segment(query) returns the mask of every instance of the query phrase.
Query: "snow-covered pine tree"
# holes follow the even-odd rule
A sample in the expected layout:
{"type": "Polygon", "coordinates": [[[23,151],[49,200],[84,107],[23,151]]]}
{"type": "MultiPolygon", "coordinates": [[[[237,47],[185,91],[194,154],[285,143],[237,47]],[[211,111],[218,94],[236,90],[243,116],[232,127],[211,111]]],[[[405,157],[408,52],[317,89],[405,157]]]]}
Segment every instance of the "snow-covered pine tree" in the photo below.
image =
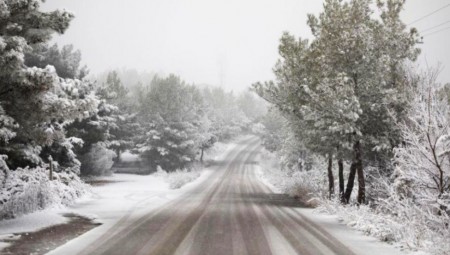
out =
{"type": "Polygon", "coordinates": [[[78,50],[74,50],[73,45],[65,45],[60,49],[56,43],[51,46],[48,45],[48,43],[40,43],[32,45],[30,51],[26,52],[25,57],[25,65],[30,67],[35,66],[40,68],[44,68],[48,65],[52,65],[59,77],[63,78],[78,79],[83,79],[88,73],[87,66],[80,67],[81,57],[81,52],[78,50]]]}
{"type": "MultiPolygon", "coordinates": [[[[30,51],[32,46],[38,44],[46,44],[53,33],[64,33],[74,15],[65,11],[41,12],[39,8],[41,1],[35,0],[29,1],[2,1],[0,10],[0,103],[4,111],[4,115],[14,119],[16,128],[14,128],[15,135],[7,145],[1,145],[0,153],[8,155],[7,163],[13,168],[20,166],[34,166],[42,164],[43,160],[40,156],[43,147],[51,145],[55,142],[61,142],[69,152],[72,148],[71,140],[65,138],[64,129],[65,125],[76,119],[87,117],[96,110],[98,101],[92,92],[92,87],[90,83],[74,79],[64,79],[58,76],[53,66],[47,66],[43,68],[25,66],[25,54],[30,51]]],[[[68,153],[72,161],[76,163],[73,153],[68,153]]],[[[74,163],[72,170],[78,172],[78,166],[74,163]]]]}
{"type": "Polygon", "coordinates": [[[287,34],[282,37],[280,47],[281,59],[275,68],[277,83],[254,84],[255,89],[261,96],[274,104],[282,111],[292,116],[292,121],[297,124],[299,133],[308,148],[323,155],[335,153],[338,158],[341,172],[342,159],[348,159],[352,161],[348,185],[342,199],[349,201],[355,177],[358,173],[358,203],[365,203],[365,182],[363,165],[377,162],[383,155],[392,156],[389,152],[399,143],[399,133],[395,122],[404,117],[407,105],[406,90],[406,81],[403,70],[405,61],[414,60],[419,52],[415,47],[418,37],[416,30],[407,31],[399,16],[403,6],[403,1],[390,0],[377,2],[381,18],[377,20],[371,8],[372,0],[355,0],[351,1],[327,0],[324,5],[324,11],[318,16],[309,15],[308,19],[314,38],[311,42],[302,39],[298,40],[287,34]]]}
{"type": "Polygon", "coordinates": [[[154,171],[159,166],[168,171],[185,168],[191,164],[195,160],[197,153],[196,138],[198,135],[198,126],[203,115],[203,109],[200,91],[195,86],[187,85],[176,76],[171,75],[166,78],[155,77],[150,85],[146,94],[142,99],[139,117],[144,132],[141,136],[138,147],[141,157],[147,161],[150,169],[154,171]]]}
{"type": "Polygon", "coordinates": [[[136,114],[134,111],[133,102],[131,102],[133,99],[129,97],[129,92],[120,79],[117,71],[112,71],[107,74],[106,82],[98,89],[97,93],[101,99],[102,99],[108,104],[115,106],[117,108],[110,113],[109,118],[110,123],[109,128],[108,148],[109,148],[115,151],[116,155],[115,161],[120,161],[120,156],[122,152],[133,147],[134,143],[133,141],[138,131],[138,126],[136,114]]]}

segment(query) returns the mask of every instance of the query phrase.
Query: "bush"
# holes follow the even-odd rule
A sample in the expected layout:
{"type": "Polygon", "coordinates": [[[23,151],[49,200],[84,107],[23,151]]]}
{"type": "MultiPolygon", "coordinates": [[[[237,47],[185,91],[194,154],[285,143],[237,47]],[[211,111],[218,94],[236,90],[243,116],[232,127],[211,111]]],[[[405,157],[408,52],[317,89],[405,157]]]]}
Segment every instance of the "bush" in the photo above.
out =
{"type": "Polygon", "coordinates": [[[97,143],[92,145],[88,153],[80,157],[81,167],[81,174],[84,175],[96,175],[94,176],[108,175],[112,174],[111,169],[114,163],[113,159],[116,157],[116,153],[108,148],[102,143],[97,143]]]}
{"type": "Polygon", "coordinates": [[[448,241],[450,238],[450,231],[448,227],[450,223],[450,218],[446,215],[437,215],[418,206],[410,199],[399,199],[395,196],[385,200],[379,201],[377,205],[343,205],[337,200],[322,200],[320,205],[316,210],[330,214],[337,215],[337,217],[348,225],[363,232],[364,234],[376,237],[381,241],[390,242],[398,242],[403,247],[413,250],[424,250],[429,251],[433,254],[442,255],[447,254],[450,249],[450,245],[448,241]]]}
{"type": "Polygon", "coordinates": [[[13,171],[9,171],[3,183],[0,183],[0,219],[13,218],[28,213],[46,208],[52,206],[70,205],[79,197],[87,193],[88,189],[88,185],[84,184],[77,175],[71,172],[53,173],[53,180],[49,181],[49,169],[39,167],[37,168],[20,168],[13,171]]]}
{"type": "Polygon", "coordinates": [[[303,171],[294,170],[286,167],[282,167],[276,154],[264,150],[260,160],[263,174],[265,178],[281,192],[298,198],[303,202],[314,205],[316,200],[319,200],[326,197],[327,195],[326,185],[327,181],[325,160],[318,158],[313,158],[311,164],[311,170],[303,171]]]}
{"type": "Polygon", "coordinates": [[[186,169],[186,168],[181,170],[179,169],[175,171],[171,172],[167,172],[158,167],[158,169],[154,175],[163,177],[168,184],[170,189],[178,189],[185,185],[186,184],[193,181],[198,178],[201,174],[201,172],[199,168],[198,167],[194,167],[190,169],[186,169]]]}

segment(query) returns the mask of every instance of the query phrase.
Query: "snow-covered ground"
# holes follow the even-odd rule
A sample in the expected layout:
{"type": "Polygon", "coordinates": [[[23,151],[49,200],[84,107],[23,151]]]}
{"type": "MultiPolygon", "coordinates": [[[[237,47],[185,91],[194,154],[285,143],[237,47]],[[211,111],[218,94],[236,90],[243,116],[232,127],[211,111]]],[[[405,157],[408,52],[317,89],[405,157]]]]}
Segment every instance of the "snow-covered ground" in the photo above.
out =
{"type": "MultiPolygon", "coordinates": [[[[104,234],[122,230],[151,211],[165,204],[191,189],[204,180],[211,174],[214,168],[205,168],[198,178],[178,189],[170,189],[166,176],[157,174],[145,176],[126,174],[118,174],[101,179],[107,183],[92,187],[92,194],[81,199],[74,206],[63,208],[53,208],[38,212],[32,213],[16,219],[0,221],[0,239],[8,238],[12,233],[29,232],[44,228],[52,225],[64,223],[68,221],[62,214],[73,213],[89,217],[102,224],[51,252],[50,254],[73,254],[81,250],[104,234]]],[[[298,208],[302,215],[312,223],[320,226],[344,244],[352,249],[358,254],[376,255],[381,254],[387,255],[394,254],[410,254],[386,243],[380,242],[375,238],[364,235],[339,221],[337,216],[320,214],[313,209],[305,208],[298,208]]],[[[220,144],[214,152],[209,154],[209,159],[219,160],[235,147],[237,143],[220,144]]],[[[264,172],[259,165],[257,169],[259,178],[275,192],[280,193],[268,179],[264,177],[264,172]]],[[[0,249],[5,246],[5,243],[0,243],[0,249]]]]}
{"type": "MultiPolygon", "coordinates": [[[[176,198],[188,190],[194,187],[208,177],[212,173],[212,168],[206,167],[200,171],[200,173],[196,179],[178,189],[171,189],[167,176],[159,174],[147,175],[117,174],[107,177],[101,177],[99,185],[92,187],[92,193],[78,200],[73,206],[67,207],[52,208],[45,210],[36,212],[13,219],[0,221],[0,240],[10,237],[13,233],[32,232],[54,225],[60,224],[68,222],[68,219],[62,214],[71,213],[91,218],[102,224],[83,235],[71,241],[54,251],[55,254],[65,254],[64,250],[69,250],[73,253],[75,249],[80,249],[103,234],[112,230],[110,229],[120,221],[120,225],[124,227],[131,223],[142,216],[176,198]]],[[[237,142],[220,143],[212,150],[205,155],[207,160],[219,160],[225,156],[229,151],[235,147],[238,141],[247,137],[241,137],[234,140],[237,142]]],[[[8,244],[4,242],[0,242],[0,250],[8,244]]]]}

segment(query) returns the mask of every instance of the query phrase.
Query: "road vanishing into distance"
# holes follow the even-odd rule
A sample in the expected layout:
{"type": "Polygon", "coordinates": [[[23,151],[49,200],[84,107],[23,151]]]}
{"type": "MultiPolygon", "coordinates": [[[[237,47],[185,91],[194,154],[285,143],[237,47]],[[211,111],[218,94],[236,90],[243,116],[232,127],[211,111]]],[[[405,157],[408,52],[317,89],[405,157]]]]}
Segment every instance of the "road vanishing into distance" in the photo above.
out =
{"type": "Polygon", "coordinates": [[[302,205],[293,199],[281,194],[275,194],[264,184],[260,181],[256,174],[257,166],[255,161],[262,148],[258,139],[250,138],[239,143],[221,162],[217,162],[210,177],[181,196],[148,214],[118,232],[107,233],[84,249],[81,254],[88,254],[123,255],[127,254],[164,255],[174,254],[211,255],[234,254],[238,255],[293,254],[307,255],[312,254],[337,254],[341,255],[354,254],[351,250],[318,226],[304,217],[301,213],[295,209],[302,205]]]}

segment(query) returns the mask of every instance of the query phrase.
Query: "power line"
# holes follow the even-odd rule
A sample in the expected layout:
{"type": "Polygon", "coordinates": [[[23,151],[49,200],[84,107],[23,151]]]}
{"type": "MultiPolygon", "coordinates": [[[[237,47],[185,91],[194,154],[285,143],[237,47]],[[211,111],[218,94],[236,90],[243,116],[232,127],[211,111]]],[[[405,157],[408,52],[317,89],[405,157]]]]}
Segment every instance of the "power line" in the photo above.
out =
{"type": "Polygon", "coordinates": [[[450,23],[450,20],[449,20],[445,22],[444,22],[432,27],[430,27],[421,31],[420,32],[420,33],[424,33],[434,29],[436,28],[444,25],[450,23]]]}
{"type": "Polygon", "coordinates": [[[411,25],[420,21],[440,11],[448,7],[450,7],[450,4],[448,4],[430,13],[415,20],[409,23],[408,25],[411,25]]]}
{"type": "Polygon", "coordinates": [[[440,32],[450,29],[450,27],[446,27],[446,28],[441,29],[434,32],[423,35],[422,37],[424,37],[439,33],[440,32]]]}

